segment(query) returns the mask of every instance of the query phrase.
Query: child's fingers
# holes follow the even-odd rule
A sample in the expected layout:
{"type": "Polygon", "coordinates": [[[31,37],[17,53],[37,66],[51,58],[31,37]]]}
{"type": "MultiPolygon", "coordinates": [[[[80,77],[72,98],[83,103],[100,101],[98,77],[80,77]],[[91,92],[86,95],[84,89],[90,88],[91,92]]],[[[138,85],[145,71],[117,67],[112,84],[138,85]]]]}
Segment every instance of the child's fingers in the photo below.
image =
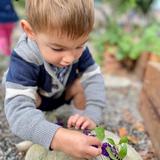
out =
{"type": "Polygon", "coordinates": [[[100,147],[101,146],[101,142],[97,137],[89,136],[88,137],[88,141],[91,147],[92,146],[96,146],[100,147]]]}
{"type": "Polygon", "coordinates": [[[102,153],[101,145],[102,145],[100,140],[98,138],[90,136],[88,136],[88,140],[89,146],[88,148],[87,146],[86,153],[92,157],[96,157],[102,153]],[[98,147],[95,147],[96,146],[98,147]]]}
{"type": "Polygon", "coordinates": [[[78,117],[80,118],[76,121],[75,128],[78,129],[81,127],[86,120],[86,118],[84,117],[78,117]]]}
{"type": "Polygon", "coordinates": [[[97,147],[91,146],[86,150],[86,151],[88,155],[88,156],[92,157],[96,157],[100,155],[102,152],[102,151],[101,147],[95,148],[97,147]]]}
{"type": "Polygon", "coordinates": [[[89,129],[90,123],[89,121],[85,121],[81,126],[82,131],[83,130],[87,128],[89,129]]]}
{"type": "Polygon", "coordinates": [[[79,115],[77,114],[72,116],[68,119],[67,126],[69,128],[74,127],[76,125],[76,121],[79,119],[79,115]]]}

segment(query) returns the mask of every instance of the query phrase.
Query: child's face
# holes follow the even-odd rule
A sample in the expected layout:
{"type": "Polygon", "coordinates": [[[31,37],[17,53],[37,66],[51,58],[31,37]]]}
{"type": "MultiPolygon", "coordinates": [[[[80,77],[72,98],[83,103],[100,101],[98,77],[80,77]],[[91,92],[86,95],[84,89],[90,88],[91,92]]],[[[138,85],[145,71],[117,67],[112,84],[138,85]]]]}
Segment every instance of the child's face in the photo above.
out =
{"type": "Polygon", "coordinates": [[[67,66],[71,64],[78,59],[82,54],[84,47],[84,46],[88,39],[88,36],[84,36],[74,40],[69,39],[67,36],[56,36],[57,34],[54,36],[49,35],[42,33],[35,35],[35,40],[43,57],[46,61],[47,62],[54,65],[58,67],[63,67],[67,66]]]}

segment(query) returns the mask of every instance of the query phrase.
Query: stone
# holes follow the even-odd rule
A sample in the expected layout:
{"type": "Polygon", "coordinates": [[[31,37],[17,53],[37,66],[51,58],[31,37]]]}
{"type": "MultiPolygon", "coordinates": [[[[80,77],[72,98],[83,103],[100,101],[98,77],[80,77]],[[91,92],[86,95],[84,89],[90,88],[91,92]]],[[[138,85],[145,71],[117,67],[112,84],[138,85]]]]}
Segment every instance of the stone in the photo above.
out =
{"type": "Polygon", "coordinates": [[[129,78],[121,77],[110,75],[105,75],[104,80],[105,78],[105,86],[108,88],[129,88],[131,85],[131,80],[129,78]]]}
{"type": "MultiPolygon", "coordinates": [[[[36,144],[32,146],[28,151],[26,155],[25,160],[86,160],[84,159],[75,158],[65,154],[66,153],[54,151],[55,152],[51,151],[50,151],[39,145],[36,144]]],[[[124,160],[142,160],[142,159],[138,153],[136,152],[134,148],[132,148],[129,144],[128,147],[128,151],[127,155],[124,160]]],[[[104,143],[106,140],[106,138],[112,138],[114,139],[116,143],[118,143],[120,139],[120,138],[113,133],[108,131],[105,132],[106,137],[105,136],[104,143]]],[[[93,160],[100,160],[106,158],[102,155],[92,159],[93,160]]]]}
{"type": "Polygon", "coordinates": [[[17,144],[15,144],[15,145],[19,152],[25,152],[34,144],[30,141],[23,141],[17,144]]]}
{"type": "MultiPolygon", "coordinates": [[[[26,155],[25,160],[46,160],[48,152],[47,149],[46,149],[40,145],[36,144],[32,145],[30,149],[28,151],[26,155]]],[[[51,160],[51,159],[54,160],[54,155],[49,157],[51,158],[49,159],[51,160]]]]}

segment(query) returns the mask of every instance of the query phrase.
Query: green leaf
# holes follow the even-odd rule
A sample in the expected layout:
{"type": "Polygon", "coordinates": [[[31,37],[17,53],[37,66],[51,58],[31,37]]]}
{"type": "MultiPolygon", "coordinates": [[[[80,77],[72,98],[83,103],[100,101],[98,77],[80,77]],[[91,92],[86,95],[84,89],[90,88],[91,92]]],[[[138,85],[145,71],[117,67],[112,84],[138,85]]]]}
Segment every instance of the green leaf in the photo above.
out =
{"type": "Polygon", "coordinates": [[[108,153],[111,159],[112,158],[113,160],[117,160],[117,159],[113,154],[110,148],[108,147],[107,146],[106,150],[108,153]]]}
{"type": "Polygon", "coordinates": [[[107,138],[108,142],[113,145],[116,145],[113,139],[111,138],[107,138]]]}
{"type": "Polygon", "coordinates": [[[122,159],[127,155],[127,144],[123,143],[120,145],[119,157],[122,159]]]}
{"type": "Polygon", "coordinates": [[[119,142],[119,144],[126,143],[128,143],[128,138],[126,137],[122,137],[119,142]]]}
{"type": "Polygon", "coordinates": [[[102,141],[105,137],[105,129],[102,127],[97,127],[94,129],[96,133],[96,137],[100,140],[102,141]]]}

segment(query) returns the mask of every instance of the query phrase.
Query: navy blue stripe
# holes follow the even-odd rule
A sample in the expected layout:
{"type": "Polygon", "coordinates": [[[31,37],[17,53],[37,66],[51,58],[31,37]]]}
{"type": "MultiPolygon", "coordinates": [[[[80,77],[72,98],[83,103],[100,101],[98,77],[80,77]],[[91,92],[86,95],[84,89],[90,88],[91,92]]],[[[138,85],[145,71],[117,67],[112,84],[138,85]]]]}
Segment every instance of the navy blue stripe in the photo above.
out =
{"type": "Polygon", "coordinates": [[[26,86],[37,86],[38,79],[39,75],[38,77],[40,71],[40,67],[32,63],[30,63],[21,58],[14,50],[11,56],[11,58],[9,70],[7,75],[7,79],[6,80],[10,82],[16,83],[26,86]]]}
{"type": "Polygon", "coordinates": [[[95,63],[95,62],[92,57],[91,53],[90,53],[88,48],[86,48],[79,60],[78,64],[78,68],[79,72],[84,72],[87,68],[95,63]]]}
{"type": "Polygon", "coordinates": [[[92,57],[90,51],[89,53],[89,49],[87,47],[81,56],[78,62],[74,64],[73,64],[71,72],[69,76],[69,78],[67,82],[67,85],[72,83],[79,75],[80,74],[84,72],[85,72],[86,69],[90,66],[94,64],[95,62],[92,57]]]}

